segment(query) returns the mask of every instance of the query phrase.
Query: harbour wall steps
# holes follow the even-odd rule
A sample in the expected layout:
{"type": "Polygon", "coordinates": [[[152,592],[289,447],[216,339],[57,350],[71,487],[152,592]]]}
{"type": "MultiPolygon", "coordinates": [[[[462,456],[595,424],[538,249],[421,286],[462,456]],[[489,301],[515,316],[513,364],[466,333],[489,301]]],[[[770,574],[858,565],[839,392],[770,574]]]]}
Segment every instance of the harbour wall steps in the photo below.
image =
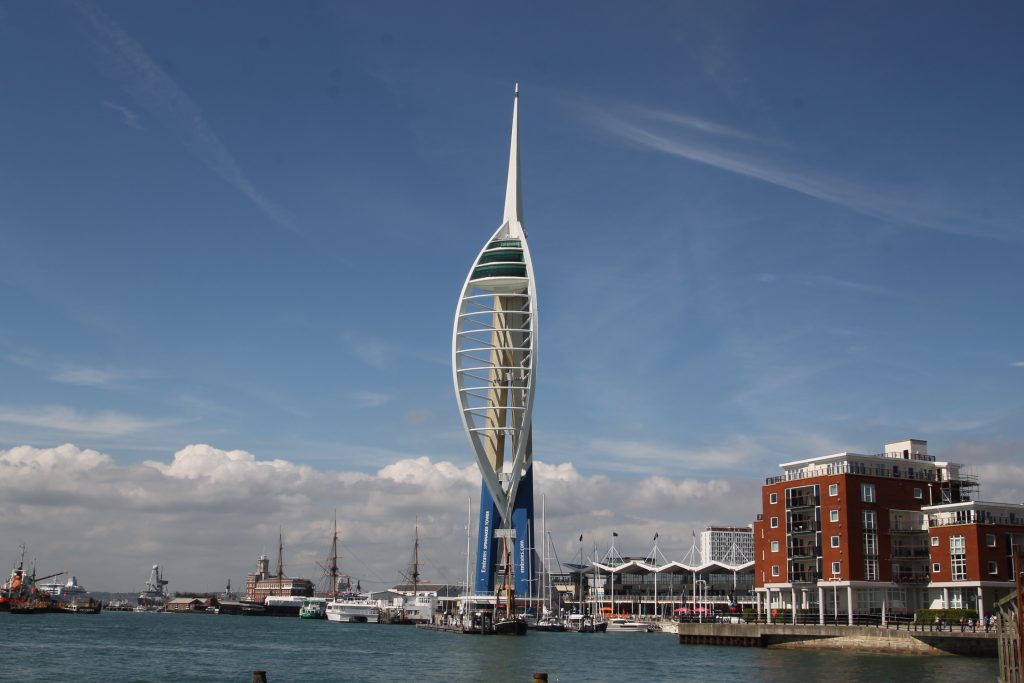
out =
{"type": "Polygon", "coordinates": [[[951,655],[983,657],[997,657],[997,635],[992,633],[911,631],[867,626],[736,624],[706,624],[678,623],[676,627],[681,644],[689,644],[797,649],[820,649],[899,654],[951,655]]]}

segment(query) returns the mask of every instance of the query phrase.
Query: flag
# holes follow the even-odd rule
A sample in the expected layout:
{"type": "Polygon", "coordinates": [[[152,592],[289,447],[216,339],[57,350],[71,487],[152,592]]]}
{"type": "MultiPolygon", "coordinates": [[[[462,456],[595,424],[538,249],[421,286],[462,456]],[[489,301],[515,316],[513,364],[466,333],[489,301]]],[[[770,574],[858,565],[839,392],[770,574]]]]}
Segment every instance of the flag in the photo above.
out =
{"type": "Polygon", "coordinates": [[[654,542],[655,541],[659,538],[659,533],[657,532],[656,532],[653,538],[654,542]]]}
{"type": "Polygon", "coordinates": [[[612,535],[614,536],[612,537],[617,537],[618,535],[618,533],[613,531],[612,535]]]}
{"type": "Polygon", "coordinates": [[[581,533],[579,537],[579,542],[582,542],[583,538],[583,534],[581,533]]]}

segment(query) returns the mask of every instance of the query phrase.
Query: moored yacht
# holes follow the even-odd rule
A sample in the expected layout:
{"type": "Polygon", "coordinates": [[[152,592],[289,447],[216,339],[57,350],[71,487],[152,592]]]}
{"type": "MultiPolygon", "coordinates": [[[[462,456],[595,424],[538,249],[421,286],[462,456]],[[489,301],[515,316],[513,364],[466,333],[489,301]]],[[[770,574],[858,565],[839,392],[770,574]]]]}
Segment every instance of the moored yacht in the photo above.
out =
{"type": "Polygon", "coordinates": [[[645,633],[649,631],[649,626],[646,622],[631,620],[621,617],[615,617],[607,621],[607,632],[612,633],[641,632],[645,633]]]}

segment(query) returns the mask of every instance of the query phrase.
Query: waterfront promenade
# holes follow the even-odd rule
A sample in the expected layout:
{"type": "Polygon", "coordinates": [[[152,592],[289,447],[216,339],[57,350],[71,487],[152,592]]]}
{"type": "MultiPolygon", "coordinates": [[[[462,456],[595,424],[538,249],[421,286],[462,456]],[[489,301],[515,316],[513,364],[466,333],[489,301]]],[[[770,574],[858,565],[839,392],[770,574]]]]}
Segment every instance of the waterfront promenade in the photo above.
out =
{"type": "Polygon", "coordinates": [[[869,626],[766,624],[760,623],[678,623],[675,628],[681,644],[762,647],[766,648],[841,650],[895,654],[957,655],[979,657],[997,657],[997,633],[961,631],[957,628],[943,631],[903,627],[869,626]]]}

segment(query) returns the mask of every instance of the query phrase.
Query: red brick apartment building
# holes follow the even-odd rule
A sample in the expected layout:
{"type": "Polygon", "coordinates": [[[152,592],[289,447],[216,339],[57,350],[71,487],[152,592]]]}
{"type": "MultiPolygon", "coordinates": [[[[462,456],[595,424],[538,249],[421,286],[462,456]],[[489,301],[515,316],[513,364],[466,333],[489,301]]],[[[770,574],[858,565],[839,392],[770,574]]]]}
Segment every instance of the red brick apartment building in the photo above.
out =
{"type": "Polygon", "coordinates": [[[974,501],[978,480],[964,471],[962,464],[940,461],[927,452],[927,441],[913,439],[887,444],[882,454],[867,455],[847,452],[783,463],[783,475],[768,478],[762,489],[762,513],[754,524],[755,586],[759,614],[815,615],[819,623],[854,622],[865,615],[885,621],[890,615],[909,615],[919,608],[970,608],[986,614],[998,599],[1013,590],[1013,553],[1024,548],[1024,505],[974,501]]]}

